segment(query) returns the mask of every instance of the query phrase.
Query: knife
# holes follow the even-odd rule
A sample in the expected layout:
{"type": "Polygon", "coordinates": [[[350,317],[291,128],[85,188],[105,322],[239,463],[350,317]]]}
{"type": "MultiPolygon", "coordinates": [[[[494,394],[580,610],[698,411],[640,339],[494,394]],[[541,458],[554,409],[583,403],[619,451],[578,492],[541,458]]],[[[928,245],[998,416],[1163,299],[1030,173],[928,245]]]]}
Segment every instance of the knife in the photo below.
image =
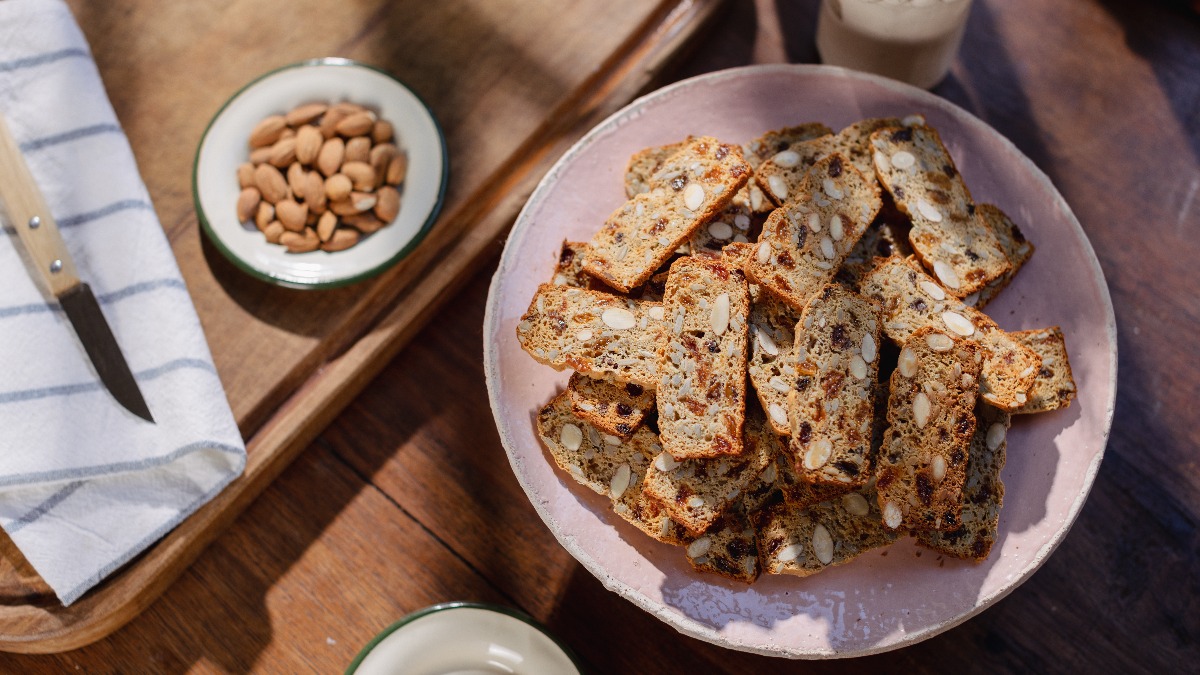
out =
{"type": "Polygon", "coordinates": [[[39,277],[58,300],[81,342],[101,381],[116,400],[132,413],[150,422],[155,421],[90,287],[80,279],[55,222],[2,116],[0,116],[0,197],[39,277]]]}

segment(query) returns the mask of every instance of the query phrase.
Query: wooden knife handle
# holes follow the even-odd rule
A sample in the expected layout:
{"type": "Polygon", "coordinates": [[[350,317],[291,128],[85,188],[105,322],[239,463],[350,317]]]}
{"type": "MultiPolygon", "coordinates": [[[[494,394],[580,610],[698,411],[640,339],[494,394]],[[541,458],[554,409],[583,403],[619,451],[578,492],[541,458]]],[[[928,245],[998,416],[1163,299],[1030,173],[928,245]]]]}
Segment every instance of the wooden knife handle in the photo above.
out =
{"type": "Polygon", "coordinates": [[[0,115],[0,198],[5,204],[10,223],[16,230],[38,274],[44,281],[53,295],[58,296],[80,283],[76,270],[48,207],[24,160],[20,150],[4,119],[0,115]]]}

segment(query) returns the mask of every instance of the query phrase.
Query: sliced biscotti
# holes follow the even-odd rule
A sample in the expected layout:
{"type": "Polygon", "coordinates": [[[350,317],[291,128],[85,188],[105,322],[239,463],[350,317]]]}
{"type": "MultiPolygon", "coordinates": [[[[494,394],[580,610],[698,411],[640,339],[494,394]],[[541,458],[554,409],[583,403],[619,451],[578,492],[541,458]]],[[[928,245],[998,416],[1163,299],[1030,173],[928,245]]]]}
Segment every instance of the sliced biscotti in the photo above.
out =
{"type": "Polygon", "coordinates": [[[774,431],[783,436],[790,434],[788,411],[788,396],[797,375],[793,350],[794,332],[802,314],[755,284],[751,289],[752,303],[750,317],[750,352],[748,367],[750,381],[774,431]]]}
{"type": "Polygon", "coordinates": [[[815,484],[803,481],[797,473],[790,452],[784,454],[779,461],[778,473],[779,477],[778,482],[783,498],[794,508],[806,508],[857,490],[855,486],[839,483],[815,484]]]}
{"type": "Polygon", "coordinates": [[[588,377],[577,372],[572,374],[567,386],[573,410],[575,415],[604,433],[628,439],[642,424],[649,413],[655,409],[654,391],[634,383],[621,383],[588,377]]]}
{"type": "Polygon", "coordinates": [[[951,294],[961,298],[981,290],[989,283],[1005,274],[1011,267],[996,235],[979,214],[970,193],[936,131],[927,126],[885,128],[871,135],[876,175],[901,211],[908,215],[913,225],[908,238],[921,263],[936,276],[951,294]]]}
{"type": "Polygon", "coordinates": [[[789,448],[797,473],[804,482],[820,484],[843,484],[857,487],[865,485],[871,474],[871,445],[879,360],[877,350],[881,335],[879,303],[834,284],[828,284],[820,290],[805,308],[798,326],[793,349],[798,376],[788,381],[795,383],[788,395],[790,428],[789,448]]]}
{"type": "Polygon", "coordinates": [[[752,583],[758,576],[759,570],[756,532],[746,508],[739,502],[728,510],[704,533],[687,544],[685,552],[690,564],[698,571],[715,574],[744,583],[752,583]]]}
{"type": "Polygon", "coordinates": [[[907,240],[910,226],[907,216],[899,212],[888,195],[883,193],[882,206],[874,221],[847,256],[834,278],[839,282],[853,290],[858,290],[862,278],[874,268],[878,258],[887,258],[892,256],[907,257],[914,253],[907,240]]]}
{"type": "Polygon", "coordinates": [[[657,351],[663,310],[660,303],[634,300],[601,292],[552,284],[542,284],[517,326],[517,336],[522,348],[538,361],[559,370],[570,368],[593,377],[634,383],[650,389],[658,383],[656,372],[657,351]]]}
{"type": "Polygon", "coordinates": [[[646,475],[645,492],[662,502],[671,517],[696,535],[707,530],[739,495],[767,466],[782,448],[781,440],[768,426],[760,411],[754,410],[746,419],[743,437],[744,450],[740,455],[716,458],[676,460],[665,450],[651,464],[646,475]]]}
{"type": "Polygon", "coordinates": [[[564,240],[561,247],[552,283],[558,285],[597,290],[609,290],[602,284],[582,271],[582,262],[583,256],[590,247],[586,242],[573,242],[564,240]]]}
{"type": "Polygon", "coordinates": [[[975,409],[979,368],[979,349],[976,343],[930,327],[924,327],[914,332],[901,350],[897,366],[891,376],[886,430],[877,460],[876,477],[879,505],[886,526],[891,529],[936,530],[955,530],[961,525],[962,495],[971,440],[976,428],[975,409]]]}
{"type": "Polygon", "coordinates": [[[818,290],[832,279],[838,268],[872,221],[880,207],[879,189],[841,155],[834,154],[818,162],[812,167],[795,200],[772,212],[763,227],[755,253],[747,262],[745,268],[747,276],[797,310],[801,310],[818,290]]]}
{"type": "Polygon", "coordinates": [[[1026,240],[1019,227],[1001,210],[993,204],[978,204],[977,213],[996,235],[1009,262],[1011,268],[998,278],[990,282],[979,292],[972,303],[971,295],[963,299],[967,304],[982,309],[1003,290],[1007,287],[1021,267],[1028,261],[1035,249],[1032,243],[1026,240]]]}
{"type": "Polygon", "coordinates": [[[745,412],[746,363],[749,303],[748,285],[742,270],[730,269],[722,261],[684,256],[671,265],[662,307],[664,315],[657,365],[657,393],[658,423],[664,448],[676,459],[742,454],[745,412]]]}
{"type": "Polygon", "coordinates": [[[667,160],[682,149],[685,142],[682,141],[668,144],[646,148],[635,153],[630,159],[626,168],[624,183],[627,197],[632,198],[638,194],[649,192],[652,187],[652,177],[660,170],[667,160]]]}
{"type": "Polygon", "coordinates": [[[690,237],[688,243],[692,255],[712,257],[721,257],[724,248],[734,243],[749,243],[748,236],[752,222],[752,213],[748,203],[736,197],[733,201],[714,217],[712,221],[697,228],[690,237]]]}
{"type": "Polygon", "coordinates": [[[1008,334],[1015,340],[1036,352],[1041,358],[1034,383],[1028,393],[1026,403],[1011,412],[1016,414],[1037,413],[1068,407],[1076,395],[1076,388],[1068,358],[1063,333],[1057,325],[1049,328],[1037,330],[1015,331],[1008,334]]]}
{"type": "Polygon", "coordinates": [[[643,488],[645,471],[648,464],[639,460],[630,464],[630,484],[620,496],[614,500],[612,506],[615,513],[620,517],[655,540],[672,545],[685,545],[693,539],[693,535],[670,517],[662,503],[646,494],[643,488]]]}
{"type": "MultiPolygon", "coordinates": [[[[831,135],[833,131],[824,124],[812,122],[770,131],[742,146],[748,163],[756,170],[766,161],[795,144],[831,135]]],[[[749,205],[754,213],[767,213],[775,208],[776,204],[763,193],[762,188],[756,180],[751,180],[743,190],[747,192],[749,205]]]]}
{"type": "Polygon", "coordinates": [[[786,502],[771,507],[763,516],[758,531],[758,544],[764,573],[809,576],[849,561],[870,550],[891,544],[899,536],[883,526],[872,484],[865,487],[805,508],[798,508],[786,502]]]}
{"type": "Polygon", "coordinates": [[[871,163],[870,135],[879,128],[899,126],[909,123],[919,124],[924,122],[919,115],[903,120],[895,118],[875,118],[859,121],[834,134],[805,139],[798,139],[785,148],[780,148],[755,167],[755,183],[772,202],[777,206],[795,197],[808,169],[822,158],[835,153],[842,155],[873,182],[874,178],[874,169],[871,163]]]}
{"type": "Polygon", "coordinates": [[[960,529],[952,531],[924,531],[916,533],[919,544],[951,556],[978,562],[986,559],[997,537],[1000,511],[1003,503],[1004,487],[1000,475],[1006,460],[1006,436],[1010,423],[1010,414],[981,403],[976,406],[977,427],[971,443],[967,465],[960,529]]]}
{"type": "Polygon", "coordinates": [[[980,396],[991,405],[1011,411],[1023,406],[1036,377],[1040,359],[1036,353],[999,328],[992,319],[949,294],[912,259],[889,258],[880,262],[860,283],[861,293],[882,302],[884,316],[884,331],[896,344],[904,344],[915,330],[923,326],[931,326],[977,341],[982,349],[983,359],[980,381],[980,396]]]}
{"type": "Polygon", "coordinates": [[[650,180],[651,190],[635,196],[611,215],[590,242],[591,249],[584,257],[583,270],[626,294],[644,282],[686,242],[694,230],[709,221],[731,201],[735,192],[746,183],[751,170],[744,160],[740,146],[724,144],[711,137],[696,137],[688,140],[678,152],[668,158],[650,180]]]}

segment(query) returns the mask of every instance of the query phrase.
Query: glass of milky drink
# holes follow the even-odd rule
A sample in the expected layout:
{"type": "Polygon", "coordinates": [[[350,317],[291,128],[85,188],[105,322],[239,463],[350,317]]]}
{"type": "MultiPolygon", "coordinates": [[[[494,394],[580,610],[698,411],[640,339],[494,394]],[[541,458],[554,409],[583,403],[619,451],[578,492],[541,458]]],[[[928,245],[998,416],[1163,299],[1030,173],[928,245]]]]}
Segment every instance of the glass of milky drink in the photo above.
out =
{"type": "Polygon", "coordinates": [[[823,63],[851,68],[890,77],[924,88],[931,88],[944,78],[957,52],[963,36],[971,0],[822,0],[816,31],[816,44],[823,63]]]}

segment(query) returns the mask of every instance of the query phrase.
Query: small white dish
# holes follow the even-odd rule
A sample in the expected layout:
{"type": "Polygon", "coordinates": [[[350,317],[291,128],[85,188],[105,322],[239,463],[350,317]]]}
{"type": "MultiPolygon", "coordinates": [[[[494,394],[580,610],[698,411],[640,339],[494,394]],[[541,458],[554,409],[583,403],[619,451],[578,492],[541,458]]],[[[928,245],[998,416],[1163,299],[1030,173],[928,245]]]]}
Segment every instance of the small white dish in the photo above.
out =
{"type": "Polygon", "coordinates": [[[524,614],[502,606],[457,602],[432,606],[413,613],[388,627],[363,648],[347,669],[347,675],[446,675],[460,673],[474,675],[502,674],[543,675],[578,675],[583,671],[567,648],[548,635],[543,627],[524,614]]]}
{"type": "Polygon", "coordinates": [[[346,285],[371,277],[402,259],[420,242],[434,222],[442,204],[448,173],[448,162],[444,136],[426,104],[403,84],[382,70],[346,59],[324,58],[285,66],[260,76],[236,93],[218,112],[203,135],[196,156],[193,173],[193,195],[201,226],[218,250],[243,271],[268,282],[295,288],[328,288],[346,285]],[[283,113],[302,103],[348,101],[365,105],[393,124],[398,147],[408,155],[408,170],[401,191],[401,209],[395,221],[346,250],[335,252],[288,253],[284,247],[268,243],[255,227],[237,222],[236,203],[239,191],[235,168],[248,159],[247,139],[254,126],[266,116],[283,113]]]}

